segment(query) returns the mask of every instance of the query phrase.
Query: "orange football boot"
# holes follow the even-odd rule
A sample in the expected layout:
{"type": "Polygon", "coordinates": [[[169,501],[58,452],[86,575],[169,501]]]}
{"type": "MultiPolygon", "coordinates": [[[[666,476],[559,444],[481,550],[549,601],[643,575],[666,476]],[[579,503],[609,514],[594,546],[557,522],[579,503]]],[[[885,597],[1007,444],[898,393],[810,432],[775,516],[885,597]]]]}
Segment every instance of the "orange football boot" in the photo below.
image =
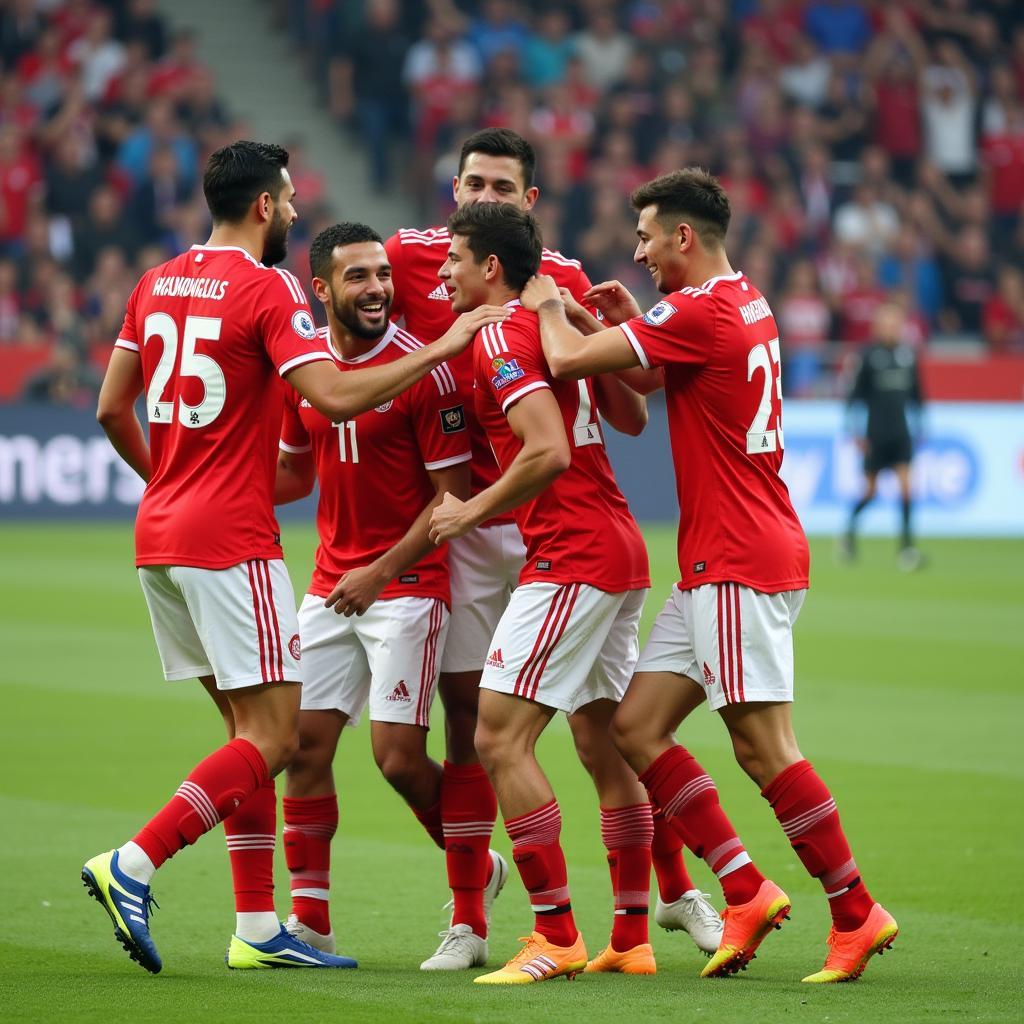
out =
{"type": "Polygon", "coordinates": [[[562,976],[572,979],[587,966],[587,953],[580,933],[571,947],[560,947],[553,944],[536,930],[531,936],[518,939],[525,944],[520,951],[499,970],[474,978],[474,983],[485,984],[526,984],[543,981],[562,976]]]}
{"type": "Polygon", "coordinates": [[[701,973],[702,978],[727,976],[745,968],[753,958],[758,947],[773,928],[781,928],[781,922],[788,917],[791,906],[788,896],[773,882],[767,879],[762,883],[755,897],[747,903],[728,907],[723,910],[724,929],[721,943],[701,973]]]}
{"type": "Polygon", "coordinates": [[[822,970],[803,979],[807,983],[832,983],[854,981],[863,973],[870,958],[876,953],[880,955],[892,946],[898,933],[897,921],[879,904],[875,903],[863,925],[854,931],[837,931],[833,926],[827,940],[829,952],[822,970]]]}
{"type": "Polygon", "coordinates": [[[634,975],[653,975],[657,972],[656,964],[651,944],[645,943],[633,947],[627,951],[621,952],[614,950],[610,944],[592,960],[586,964],[585,973],[620,973],[634,975]]]}

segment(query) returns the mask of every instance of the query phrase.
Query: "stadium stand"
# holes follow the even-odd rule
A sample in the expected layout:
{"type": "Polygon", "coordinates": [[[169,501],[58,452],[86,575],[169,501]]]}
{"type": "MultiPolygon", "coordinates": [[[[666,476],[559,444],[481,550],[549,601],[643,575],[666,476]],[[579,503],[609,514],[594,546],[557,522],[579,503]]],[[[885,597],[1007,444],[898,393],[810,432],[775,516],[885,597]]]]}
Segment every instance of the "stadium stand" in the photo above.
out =
{"type": "MultiPolygon", "coordinates": [[[[539,209],[547,243],[583,259],[593,280],[616,276],[644,295],[651,287],[630,261],[634,225],[622,194],[652,175],[690,162],[719,173],[733,200],[732,256],[772,300],[786,342],[788,395],[836,395],[844,359],[864,341],[873,310],[887,294],[906,305],[908,339],[926,347],[925,372],[933,396],[1020,397],[1024,383],[1024,23],[1017,0],[906,0],[886,3],[851,0],[588,0],[555,4],[454,0],[267,0],[263,10],[289,35],[340,127],[366,152],[366,171],[376,191],[415,195],[424,224],[441,222],[451,209],[450,184],[461,138],[481,125],[508,124],[535,142],[544,199],[539,209]]],[[[142,270],[203,235],[207,225],[196,174],[209,151],[241,133],[187,30],[172,33],[154,0],[11,0],[0,7],[0,396],[89,404],[129,293],[142,270]]],[[[304,206],[289,264],[307,277],[303,240],[329,221],[330,209],[304,206]]],[[[323,170],[307,165],[294,139],[303,197],[322,192],[323,170]]]]}
{"type": "Polygon", "coordinates": [[[1020,396],[1024,340],[1024,17],[1016,0],[904,0],[894,3],[829,0],[646,0],[558,3],[368,0],[363,4],[276,0],[276,15],[321,81],[325,104],[367,151],[367,171],[380,187],[406,187],[417,196],[424,224],[441,222],[451,208],[450,185],[461,137],[479,125],[506,124],[533,140],[540,156],[541,216],[547,243],[582,259],[593,279],[617,277],[644,293],[650,285],[630,262],[634,226],[622,192],[659,172],[688,163],[704,164],[720,175],[733,201],[732,262],[762,284],[779,317],[789,356],[786,391],[795,395],[835,394],[842,358],[865,341],[874,309],[887,294],[907,307],[907,338],[941,359],[933,377],[940,392],[964,378],[949,368],[967,362],[977,398],[1001,391],[1008,366],[1020,396]],[[400,133],[410,153],[405,181],[396,180],[393,140],[400,133]]]}
{"type": "MultiPolygon", "coordinates": [[[[154,0],[115,0],[99,4],[85,0],[11,0],[0,9],[0,401],[54,402],[83,408],[93,406],[101,374],[120,326],[127,297],[143,271],[208,234],[208,222],[198,177],[210,151],[247,133],[218,93],[213,72],[196,57],[195,35],[187,31],[172,32],[154,0]]],[[[323,175],[304,164],[301,143],[292,141],[293,171],[309,200],[295,235],[294,265],[306,275],[304,245],[324,216],[317,216],[323,191],[323,175]]]]}

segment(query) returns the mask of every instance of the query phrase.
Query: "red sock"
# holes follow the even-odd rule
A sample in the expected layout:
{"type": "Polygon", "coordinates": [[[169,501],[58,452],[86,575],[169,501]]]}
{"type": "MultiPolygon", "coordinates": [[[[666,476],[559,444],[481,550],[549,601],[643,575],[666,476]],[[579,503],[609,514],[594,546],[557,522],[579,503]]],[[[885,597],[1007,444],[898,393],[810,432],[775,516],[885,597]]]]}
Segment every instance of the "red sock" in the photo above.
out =
{"type": "Polygon", "coordinates": [[[648,919],[653,829],[651,805],[646,803],[611,809],[601,808],[601,836],[608,853],[607,859],[611,875],[614,900],[614,914],[611,941],[612,948],[619,952],[625,952],[634,947],[648,942],[648,919]]]}
{"type": "Polygon", "coordinates": [[[441,801],[440,796],[436,803],[422,811],[415,808],[411,808],[417,819],[437,846],[441,849],[445,850],[445,843],[442,820],[441,801]]]}
{"type": "Polygon", "coordinates": [[[274,781],[270,779],[264,783],[224,821],[224,829],[231,867],[235,899],[236,913],[275,911],[273,866],[276,835],[277,805],[274,781]]]}
{"type": "Polygon", "coordinates": [[[441,788],[441,809],[448,879],[453,895],[454,907],[451,924],[466,924],[481,938],[487,938],[487,927],[483,902],[483,890],[487,883],[490,867],[489,844],[497,814],[497,803],[493,788],[481,764],[460,766],[444,761],[441,788]]]}
{"type": "Polygon", "coordinates": [[[330,869],[331,842],[336,832],[339,818],[337,795],[303,798],[285,797],[283,801],[284,823],[283,837],[286,862],[289,870],[292,905],[291,911],[303,924],[321,934],[328,934],[331,930],[329,911],[330,869]]]}
{"type": "Polygon", "coordinates": [[[662,902],[667,903],[675,902],[686,892],[696,888],[687,870],[683,853],[683,841],[667,822],[660,807],[653,805],[653,838],[651,846],[652,862],[662,902]]]}
{"type": "Polygon", "coordinates": [[[640,777],[651,797],[664,811],[666,821],[696,855],[704,860],[720,880],[727,904],[736,905],[748,902],[755,896],[764,878],[753,864],[720,804],[715,784],[689,752],[681,746],[675,745],[658,757],[640,777]]]}
{"type": "Polygon", "coordinates": [[[171,799],[133,838],[157,868],[185,846],[191,844],[240,807],[269,777],[266,763],[258,748],[245,739],[236,738],[214,752],[196,766],[171,799]]]}
{"type": "Polygon", "coordinates": [[[566,947],[575,943],[578,933],[572,914],[565,859],[559,841],[561,825],[560,809],[556,800],[552,801],[522,816],[505,821],[505,827],[513,846],[513,856],[535,914],[535,930],[557,946],[566,947]]]}
{"type": "Polygon", "coordinates": [[[821,881],[828,899],[834,925],[838,931],[855,930],[863,924],[871,910],[874,902],[862,882],[841,824],[834,800],[826,786],[808,761],[802,760],[785,768],[761,793],[768,800],[790,842],[809,874],[821,881]]]}

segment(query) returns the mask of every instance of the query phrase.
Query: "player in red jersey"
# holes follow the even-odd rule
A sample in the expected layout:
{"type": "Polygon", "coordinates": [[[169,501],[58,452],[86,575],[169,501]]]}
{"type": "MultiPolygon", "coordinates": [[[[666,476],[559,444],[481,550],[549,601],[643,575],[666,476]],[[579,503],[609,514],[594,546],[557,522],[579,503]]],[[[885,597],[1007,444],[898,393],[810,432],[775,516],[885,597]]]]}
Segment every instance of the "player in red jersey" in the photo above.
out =
{"type": "MultiPolygon", "coordinates": [[[[497,515],[451,543],[449,556],[453,599],[451,621],[443,657],[439,691],[446,711],[446,758],[442,788],[442,816],[447,818],[446,808],[479,806],[475,818],[496,814],[494,796],[473,747],[479,683],[491,637],[522,569],[526,553],[512,515],[497,515]]],[[[446,226],[423,230],[403,229],[386,241],[396,291],[391,316],[404,319],[406,329],[426,342],[440,336],[455,320],[447,283],[437,278],[451,239],[446,226]]],[[[540,190],[534,185],[535,153],[529,142],[507,128],[487,128],[467,138],[461,148],[458,173],[453,182],[453,198],[459,207],[474,203],[508,203],[528,212],[538,200],[540,190]]],[[[655,920],[666,929],[686,929],[703,951],[713,952],[721,938],[721,919],[687,875],[679,837],[657,817],[655,827],[654,860],[659,889],[655,920]]],[[[470,917],[478,919],[488,864],[487,856],[468,850],[452,828],[447,856],[449,881],[455,895],[454,925],[470,917]]],[[[623,384],[613,376],[592,379],[605,418],[617,429],[634,433],[645,425],[632,419],[634,406],[623,384]]],[[[474,494],[495,483],[500,470],[470,402],[467,415],[473,454],[472,489],[474,494]]],[[[551,276],[580,303],[591,284],[579,262],[543,248],[540,272],[551,276]]],[[[468,351],[450,363],[462,388],[469,395],[473,379],[472,355],[468,351]]],[[[446,966],[454,966],[454,958],[445,957],[446,966]]]]}
{"type": "Polygon", "coordinates": [[[729,200],[718,182],[704,170],[688,169],[667,174],[639,188],[631,197],[639,216],[636,261],[647,267],[664,299],[643,314],[619,282],[598,285],[588,296],[616,326],[585,336],[569,324],[555,283],[538,277],[526,287],[522,301],[539,314],[545,354],[556,378],[565,380],[628,367],[663,367],[680,508],[678,548],[680,581],[657,619],[613,726],[618,746],[688,846],[718,874],[727,902],[723,942],[702,975],[722,975],[746,966],[761,941],[789,910],[787,895],[758,872],[722,810],[713,781],[672,735],[683,719],[704,700],[722,715],[739,763],[760,788],[806,869],[825,889],[833,919],[825,968],[803,980],[814,983],[853,980],[897,935],[896,921],[868,895],[851,853],[831,793],[797,746],[792,724],[793,674],[792,630],[808,585],[808,550],[804,534],[779,473],[784,450],[778,329],[767,301],[741,272],[733,272],[723,247],[730,216],[729,200]]]}
{"type": "MultiPolygon", "coordinates": [[[[320,538],[314,574],[298,615],[304,658],[299,752],[288,769],[284,808],[286,857],[291,875],[292,913],[287,926],[293,934],[329,953],[335,950],[328,905],[331,840],[339,820],[332,765],[343,726],[357,724],[364,706],[369,703],[372,749],[381,772],[409,805],[430,836],[443,848],[440,812],[441,767],[428,757],[425,738],[449,616],[450,594],[446,546],[434,547],[427,534],[430,513],[445,492],[469,497],[470,452],[463,396],[445,363],[396,398],[345,422],[332,422],[292,390],[286,398],[276,490],[278,503],[306,496],[319,479],[318,530],[320,538]]],[[[313,241],[310,252],[314,292],[324,306],[329,326],[318,332],[323,348],[343,372],[392,362],[423,345],[388,319],[392,293],[391,270],[380,236],[366,225],[345,223],[324,230],[313,241]]],[[[473,931],[486,932],[483,921],[460,924],[452,943],[470,945],[474,966],[486,962],[487,943],[473,931]]],[[[473,821],[467,821],[461,842],[488,847],[489,831],[480,839],[473,821]]],[[[507,867],[496,853],[495,890],[507,875],[507,867]]]]}
{"type": "MultiPolygon", "coordinates": [[[[129,842],[86,863],[82,879],[113,920],[116,937],[144,968],[156,974],[162,964],[149,932],[150,879],[160,864],[224,820],[231,858],[238,918],[226,961],[230,967],[356,966],[349,958],[328,956],[288,935],[274,914],[272,869],[276,808],[272,779],[291,759],[297,746],[300,650],[292,589],[284,566],[272,503],[275,457],[283,404],[282,376],[322,413],[342,421],[393,398],[466,344],[480,322],[474,314],[438,344],[394,363],[341,375],[318,339],[302,288],[290,273],[272,267],[285,256],[288,231],[296,219],[286,151],[276,146],[240,141],[213,153],[204,172],[204,190],[214,223],[209,241],[147,272],[130,297],[126,317],[101,390],[98,417],[117,451],[148,482],[136,523],[136,560],[166,678],[199,677],[224,717],[230,742],[197,765],[167,805],[129,842]],[[135,413],[135,401],[144,393],[150,436],[148,444],[135,413]]],[[[114,707],[113,727],[127,736],[114,707]]]]}
{"type": "Polygon", "coordinates": [[[457,211],[448,222],[453,236],[442,274],[456,311],[503,302],[513,310],[499,331],[483,330],[474,343],[476,411],[503,475],[465,502],[449,494],[432,516],[432,535],[437,541],[463,535],[494,515],[513,511],[528,553],[517,586],[496,628],[481,682],[476,747],[497,793],[517,865],[535,912],[535,931],[520,952],[502,970],[474,979],[484,984],[522,984],[576,972],[588,966],[585,946],[573,920],[564,858],[559,841],[561,811],[535,755],[534,744],[557,710],[567,714],[580,759],[591,775],[600,798],[602,834],[608,848],[616,908],[610,945],[589,965],[590,970],[655,973],[646,920],[651,864],[652,812],[643,787],[612,744],[608,727],[636,660],[639,617],[649,583],[646,549],[609,465],[598,415],[601,403],[589,379],[566,384],[552,379],[543,360],[536,317],[518,304],[518,291],[540,265],[541,239],[535,219],[510,204],[470,204],[457,211]]]}

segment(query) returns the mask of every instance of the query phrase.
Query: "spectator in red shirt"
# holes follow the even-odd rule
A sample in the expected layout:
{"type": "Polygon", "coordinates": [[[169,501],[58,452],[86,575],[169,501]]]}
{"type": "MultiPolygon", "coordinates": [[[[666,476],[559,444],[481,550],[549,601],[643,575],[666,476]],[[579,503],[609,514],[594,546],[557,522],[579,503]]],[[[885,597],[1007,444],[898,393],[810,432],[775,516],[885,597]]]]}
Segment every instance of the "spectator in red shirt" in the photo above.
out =
{"type": "Polygon", "coordinates": [[[40,36],[36,48],[22,56],[16,66],[16,74],[23,84],[27,100],[39,111],[47,110],[58,103],[63,93],[65,83],[74,71],[74,66],[63,49],[59,31],[51,26],[46,28],[40,36]]]}
{"type": "Polygon", "coordinates": [[[746,16],[742,25],[742,33],[745,44],[765,50],[779,63],[787,63],[793,56],[802,27],[802,12],[799,5],[789,0],[759,0],[756,6],[756,13],[746,16]]]}
{"type": "Polygon", "coordinates": [[[855,280],[852,288],[841,295],[840,311],[841,315],[841,341],[859,345],[866,344],[871,340],[875,315],[879,307],[886,300],[886,291],[878,285],[875,261],[869,256],[862,253],[855,260],[855,280]]]}
{"type": "Polygon", "coordinates": [[[554,146],[566,150],[570,182],[580,181],[586,171],[587,152],[594,129],[594,117],[586,110],[582,110],[574,106],[569,88],[562,83],[546,89],[546,101],[534,110],[529,123],[532,137],[537,140],[539,148],[544,149],[554,146]]]}
{"type": "Polygon", "coordinates": [[[155,66],[149,82],[149,92],[152,97],[168,97],[175,101],[185,92],[193,76],[203,73],[206,69],[196,56],[196,34],[188,29],[181,29],[175,36],[171,48],[166,56],[155,66]]]}
{"type": "Polygon", "coordinates": [[[11,343],[19,340],[19,327],[21,319],[21,301],[18,292],[18,278],[16,266],[10,259],[2,259],[0,263],[0,344],[11,343]]]}
{"type": "Polygon", "coordinates": [[[774,306],[783,343],[784,370],[787,392],[795,396],[805,396],[813,393],[816,380],[820,374],[823,349],[831,334],[832,315],[827,302],[822,295],[813,263],[808,260],[800,260],[792,265],[782,298],[774,306]]]}
{"type": "Polygon", "coordinates": [[[0,251],[9,252],[20,248],[26,229],[29,208],[41,198],[42,175],[38,162],[31,150],[23,144],[22,133],[16,125],[10,123],[0,129],[0,251]]]}
{"type": "Polygon", "coordinates": [[[1024,203],[1024,108],[1018,105],[1006,111],[1006,125],[1001,133],[988,136],[984,141],[982,149],[984,177],[994,219],[997,239],[1002,243],[1012,235],[1017,225],[1019,211],[1024,203]]]}
{"type": "Polygon", "coordinates": [[[1024,274],[1015,266],[1004,266],[999,273],[996,293],[990,296],[984,306],[982,320],[984,338],[993,353],[1024,352],[1024,274]]]}

